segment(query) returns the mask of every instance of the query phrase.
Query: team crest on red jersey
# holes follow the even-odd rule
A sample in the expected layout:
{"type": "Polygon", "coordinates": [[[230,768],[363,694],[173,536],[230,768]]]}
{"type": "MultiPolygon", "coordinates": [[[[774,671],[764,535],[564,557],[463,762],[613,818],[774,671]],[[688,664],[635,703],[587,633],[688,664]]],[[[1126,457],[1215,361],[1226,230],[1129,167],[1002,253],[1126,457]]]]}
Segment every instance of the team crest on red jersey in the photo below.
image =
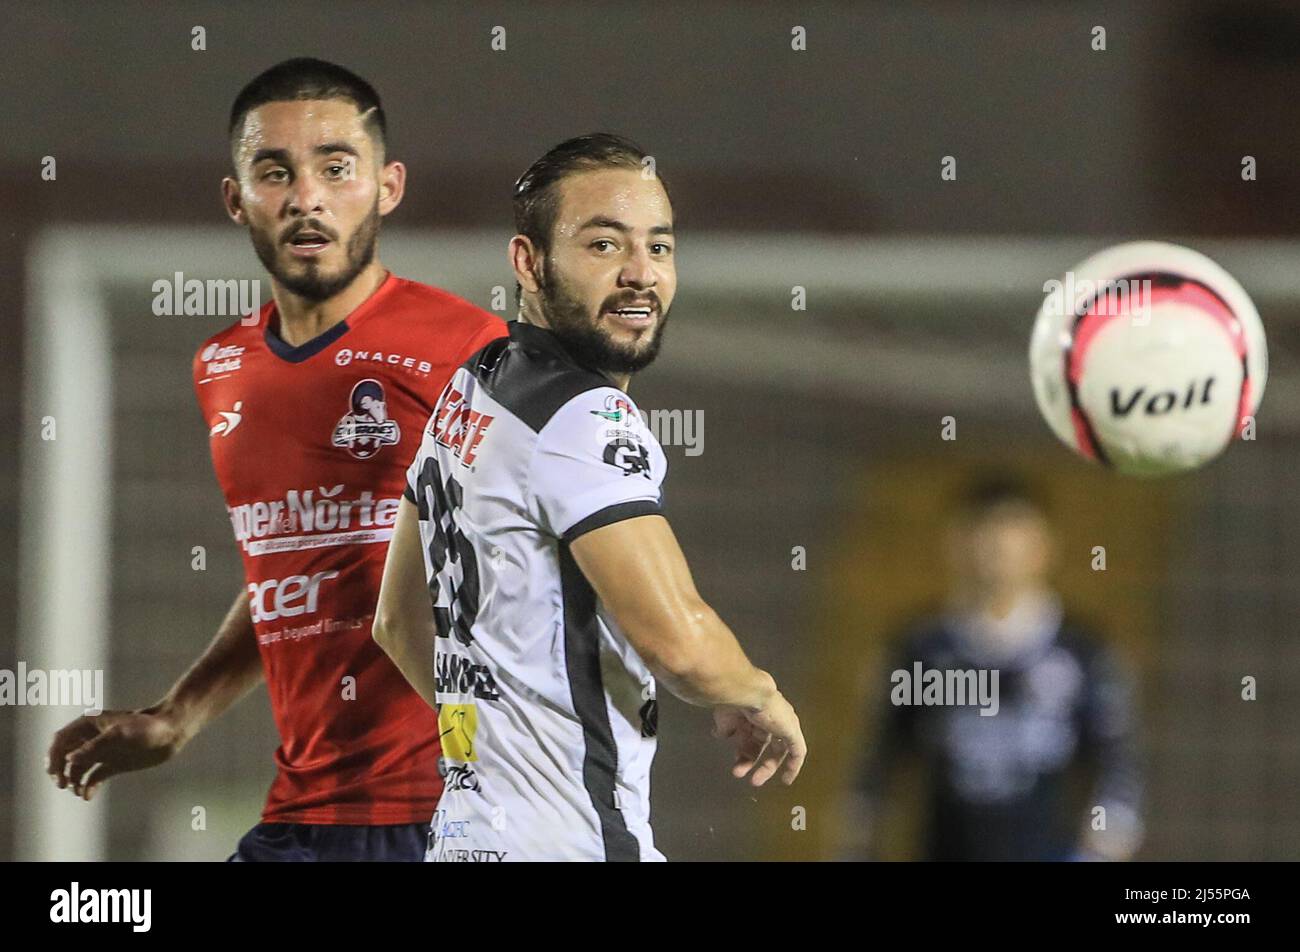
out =
{"type": "Polygon", "coordinates": [[[396,420],[389,419],[383,386],[378,380],[368,378],[358,382],[353,388],[350,397],[350,411],[339,420],[333,431],[332,444],[337,447],[345,447],[354,458],[361,459],[372,458],[384,445],[396,445],[401,439],[400,429],[396,420]]]}

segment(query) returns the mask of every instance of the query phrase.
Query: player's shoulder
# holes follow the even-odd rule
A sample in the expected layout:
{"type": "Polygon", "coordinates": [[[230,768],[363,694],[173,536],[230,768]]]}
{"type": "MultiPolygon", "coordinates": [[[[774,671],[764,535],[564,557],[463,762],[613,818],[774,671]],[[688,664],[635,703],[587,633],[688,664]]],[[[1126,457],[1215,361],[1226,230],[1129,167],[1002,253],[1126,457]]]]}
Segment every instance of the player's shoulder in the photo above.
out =
{"type": "Polygon", "coordinates": [[[498,328],[504,335],[505,325],[501,318],[446,290],[409,279],[394,276],[394,283],[387,310],[391,314],[419,321],[436,321],[443,332],[452,333],[462,327],[467,334],[486,328],[498,328]]]}
{"type": "Polygon", "coordinates": [[[448,291],[412,280],[393,276],[392,283],[386,290],[380,319],[385,346],[418,348],[427,353],[431,347],[438,362],[457,367],[492,340],[505,335],[507,326],[501,318],[448,291]]]}
{"type": "Polygon", "coordinates": [[[896,633],[892,640],[896,647],[896,654],[912,661],[921,660],[952,654],[954,650],[952,634],[949,628],[948,618],[941,607],[935,606],[925,611],[909,617],[896,627],[896,633]]]}
{"type": "Polygon", "coordinates": [[[192,362],[192,369],[196,379],[206,373],[208,365],[221,361],[229,361],[242,355],[257,339],[263,332],[263,319],[247,324],[242,318],[231,325],[204,339],[195,351],[192,362]]]}
{"type": "Polygon", "coordinates": [[[574,385],[591,384],[576,392],[556,408],[545,428],[553,431],[593,422],[604,427],[636,428],[644,424],[641,412],[630,396],[609,382],[585,381],[575,378],[574,385]]]}
{"type": "Polygon", "coordinates": [[[1077,640],[1093,642],[1101,639],[1105,626],[1095,614],[1087,609],[1064,601],[1061,606],[1060,630],[1063,637],[1069,637],[1077,640]]]}
{"type": "Polygon", "coordinates": [[[1056,637],[1056,644],[1081,658],[1088,659],[1106,655],[1108,651],[1108,642],[1101,634],[1103,627],[1093,618],[1071,607],[1066,607],[1056,637]]]}

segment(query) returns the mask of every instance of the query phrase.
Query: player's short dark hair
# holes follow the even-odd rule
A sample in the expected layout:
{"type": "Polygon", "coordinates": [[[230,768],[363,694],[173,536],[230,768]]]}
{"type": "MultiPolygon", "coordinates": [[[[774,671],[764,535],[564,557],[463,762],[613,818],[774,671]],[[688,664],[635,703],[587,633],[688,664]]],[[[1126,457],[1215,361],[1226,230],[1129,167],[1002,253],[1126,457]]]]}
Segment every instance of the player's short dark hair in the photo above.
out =
{"type": "Polygon", "coordinates": [[[280,62],[261,73],[245,86],[236,97],[231,109],[228,132],[232,145],[242,128],[247,113],[265,103],[308,100],[344,100],[352,103],[365,118],[365,128],[382,150],[386,145],[386,119],[378,93],[367,81],[342,66],[315,58],[299,57],[280,62]]]}
{"type": "Polygon", "coordinates": [[[958,518],[968,521],[977,519],[1010,504],[1029,509],[1045,516],[1049,513],[1046,501],[1038,489],[1027,479],[1017,474],[1008,472],[980,473],[963,486],[956,499],[953,514],[958,518]]]}
{"type": "MultiPolygon", "coordinates": [[[[649,154],[632,140],[613,133],[594,133],[569,139],[555,146],[539,158],[519,177],[514,186],[512,203],[516,232],[528,238],[539,250],[548,251],[558,211],[558,182],[575,173],[605,168],[624,168],[640,170],[649,154]]],[[[667,193],[667,183],[655,172],[667,193]]]]}

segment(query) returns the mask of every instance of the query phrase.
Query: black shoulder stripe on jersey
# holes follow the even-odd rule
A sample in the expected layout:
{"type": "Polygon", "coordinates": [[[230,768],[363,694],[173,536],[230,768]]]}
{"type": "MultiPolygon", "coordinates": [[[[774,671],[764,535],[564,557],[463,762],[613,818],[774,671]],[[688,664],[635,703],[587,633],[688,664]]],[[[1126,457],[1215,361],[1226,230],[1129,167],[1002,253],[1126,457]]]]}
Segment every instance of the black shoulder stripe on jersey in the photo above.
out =
{"type": "Polygon", "coordinates": [[[615,805],[615,784],[617,768],[617,748],[607,710],[599,657],[600,641],[594,590],[577,565],[566,542],[558,545],[563,601],[566,670],[575,711],[582,726],[585,746],[582,770],[582,779],[599,819],[606,861],[640,861],[639,843],[627,827],[624,817],[615,805]]]}
{"type": "Polygon", "coordinates": [[[473,357],[467,366],[492,399],[505,407],[535,432],[540,432],[559,409],[576,396],[592,389],[614,386],[611,380],[578,364],[565,352],[558,339],[549,330],[518,321],[509,323],[510,336],[493,341],[473,357]]]}
{"type": "Polygon", "coordinates": [[[657,500],[632,500],[610,505],[593,513],[576,523],[564,533],[562,538],[566,543],[570,543],[587,532],[627,519],[645,515],[662,514],[661,506],[657,500]]]}
{"type": "Polygon", "coordinates": [[[489,342],[470,356],[462,366],[468,369],[478,378],[491,371],[510,342],[509,337],[498,337],[489,342]]]}

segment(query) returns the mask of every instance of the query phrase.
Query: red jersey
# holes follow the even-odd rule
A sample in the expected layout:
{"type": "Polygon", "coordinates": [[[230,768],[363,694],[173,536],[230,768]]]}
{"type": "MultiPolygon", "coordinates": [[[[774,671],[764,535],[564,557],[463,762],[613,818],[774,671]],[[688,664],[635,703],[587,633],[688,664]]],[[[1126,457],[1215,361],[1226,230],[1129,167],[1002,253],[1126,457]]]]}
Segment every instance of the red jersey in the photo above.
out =
{"type": "Polygon", "coordinates": [[[245,567],[251,610],[281,744],[275,755],[278,771],[262,816],[265,822],[376,825],[429,821],[441,792],[437,717],[372,639],[371,627],[387,550],[405,484],[405,474],[439,394],[454,370],[483,345],[507,332],[504,322],[447,292],[389,275],[375,293],[339,324],[298,348],[281,340],[274,300],[263,306],[256,325],[236,324],[206,341],[195,356],[193,371],[198,402],[210,428],[210,450],[245,567]]]}

